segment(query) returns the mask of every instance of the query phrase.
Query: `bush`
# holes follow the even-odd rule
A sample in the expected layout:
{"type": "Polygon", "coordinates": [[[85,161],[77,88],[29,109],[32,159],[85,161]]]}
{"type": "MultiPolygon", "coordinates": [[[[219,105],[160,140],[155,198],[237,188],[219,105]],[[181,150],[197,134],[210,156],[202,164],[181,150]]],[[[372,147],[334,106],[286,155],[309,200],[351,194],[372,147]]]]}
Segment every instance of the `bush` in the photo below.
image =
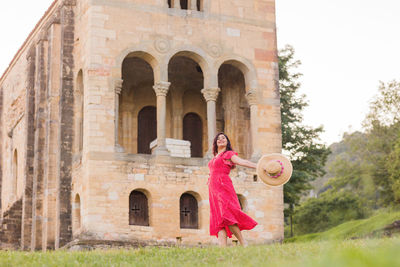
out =
{"type": "Polygon", "coordinates": [[[321,194],[319,198],[310,198],[295,210],[294,217],[295,231],[296,235],[301,234],[320,232],[347,221],[357,219],[361,219],[365,217],[367,212],[366,208],[363,206],[362,202],[358,196],[348,191],[334,192],[327,191],[326,193],[321,194]]]}

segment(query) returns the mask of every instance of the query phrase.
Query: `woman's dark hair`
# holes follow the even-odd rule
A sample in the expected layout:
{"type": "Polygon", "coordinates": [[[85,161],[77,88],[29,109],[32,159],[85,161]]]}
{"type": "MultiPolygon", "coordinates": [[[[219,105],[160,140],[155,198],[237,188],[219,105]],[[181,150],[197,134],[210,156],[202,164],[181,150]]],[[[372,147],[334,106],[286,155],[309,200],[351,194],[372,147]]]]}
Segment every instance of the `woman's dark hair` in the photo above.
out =
{"type": "Polygon", "coordinates": [[[227,144],[225,152],[226,151],[231,151],[233,150],[231,144],[230,140],[229,139],[225,133],[221,132],[217,134],[214,139],[213,144],[213,154],[214,156],[218,154],[218,149],[217,142],[218,138],[220,135],[224,135],[227,140],[227,144]]]}

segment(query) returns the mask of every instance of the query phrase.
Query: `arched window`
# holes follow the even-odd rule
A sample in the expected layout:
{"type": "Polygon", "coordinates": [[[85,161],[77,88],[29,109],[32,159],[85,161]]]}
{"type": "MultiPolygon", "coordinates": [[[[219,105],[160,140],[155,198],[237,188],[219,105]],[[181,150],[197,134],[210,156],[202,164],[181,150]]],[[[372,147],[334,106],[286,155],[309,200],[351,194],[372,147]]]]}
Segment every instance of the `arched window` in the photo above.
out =
{"type": "Polygon", "coordinates": [[[148,200],[145,194],[142,192],[135,190],[133,191],[132,191],[129,197],[129,223],[130,225],[134,225],[149,226],[148,200]]]}
{"type": "Polygon", "coordinates": [[[186,10],[188,9],[188,0],[180,0],[180,5],[181,9],[186,10]]]}
{"type": "Polygon", "coordinates": [[[203,133],[203,129],[202,122],[200,116],[194,113],[189,113],[184,116],[183,123],[183,139],[191,142],[191,157],[202,157],[203,155],[203,146],[202,148],[203,140],[202,141],[203,133]]]}
{"type": "Polygon", "coordinates": [[[183,193],[180,199],[180,228],[197,229],[198,229],[198,204],[196,198],[192,195],[187,193],[183,193]]]}
{"type": "Polygon", "coordinates": [[[14,151],[13,157],[12,170],[13,174],[12,187],[12,197],[17,197],[18,177],[18,156],[16,148],[14,151]]]}
{"type": "Polygon", "coordinates": [[[73,205],[73,226],[74,230],[76,230],[80,229],[81,225],[81,203],[79,194],[76,194],[73,205]]]}
{"type": "Polygon", "coordinates": [[[138,139],[137,143],[138,149],[137,148],[138,153],[151,154],[150,143],[157,138],[157,130],[156,111],[156,107],[150,106],[142,108],[138,115],[138,139]]]}

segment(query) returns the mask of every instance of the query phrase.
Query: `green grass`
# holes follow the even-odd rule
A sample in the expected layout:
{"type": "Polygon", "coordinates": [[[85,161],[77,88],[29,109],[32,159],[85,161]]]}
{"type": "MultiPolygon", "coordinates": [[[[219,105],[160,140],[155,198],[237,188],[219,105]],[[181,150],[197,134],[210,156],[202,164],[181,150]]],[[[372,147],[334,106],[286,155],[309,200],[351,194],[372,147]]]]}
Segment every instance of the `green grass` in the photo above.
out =
{"type": "Polygon", "coordinates": [[[289,266],[293,267],[302,266],[346,267],[367,266],[400,266],[399,248],[400,244],[400,237],[390,239],[380,239],[314,242],[266,245],[262,246],[251,246],[246,248],[238,247],[231,247],[223,249],[214,247],[204,248],[144,248],[133,250],[122,250],[71,252],[63,251],[30,253],[26,252],[0,252],[0,266],[75,266],[281,266],[289,266]]]}
{"type": "Polygon", "coordinates": [[[314,240],[338,240],[359,238],[370,237],[380,237],[382,234],[382,229],[387,225],[392,223],[397,220],[400,220],[400,211],[391,212],[387,211],[382,211],[367,219],[349,221],[332,228],[324,232],[308,234],[286,239],[285,242],[304,242],[314,240]]]}

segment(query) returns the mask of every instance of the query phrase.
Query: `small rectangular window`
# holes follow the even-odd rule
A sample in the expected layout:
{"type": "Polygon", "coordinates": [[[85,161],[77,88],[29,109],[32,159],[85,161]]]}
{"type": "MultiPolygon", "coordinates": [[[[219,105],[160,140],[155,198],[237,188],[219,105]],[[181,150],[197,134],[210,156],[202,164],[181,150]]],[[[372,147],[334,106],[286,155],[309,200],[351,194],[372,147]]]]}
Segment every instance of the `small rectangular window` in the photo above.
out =
{"type": "Polygon", "coordinates": [[[257,180],[257,175],[255,175],[257,174],[253,175],[253,181],[256,182],[257,182],[258,178],[257,180]]]}

